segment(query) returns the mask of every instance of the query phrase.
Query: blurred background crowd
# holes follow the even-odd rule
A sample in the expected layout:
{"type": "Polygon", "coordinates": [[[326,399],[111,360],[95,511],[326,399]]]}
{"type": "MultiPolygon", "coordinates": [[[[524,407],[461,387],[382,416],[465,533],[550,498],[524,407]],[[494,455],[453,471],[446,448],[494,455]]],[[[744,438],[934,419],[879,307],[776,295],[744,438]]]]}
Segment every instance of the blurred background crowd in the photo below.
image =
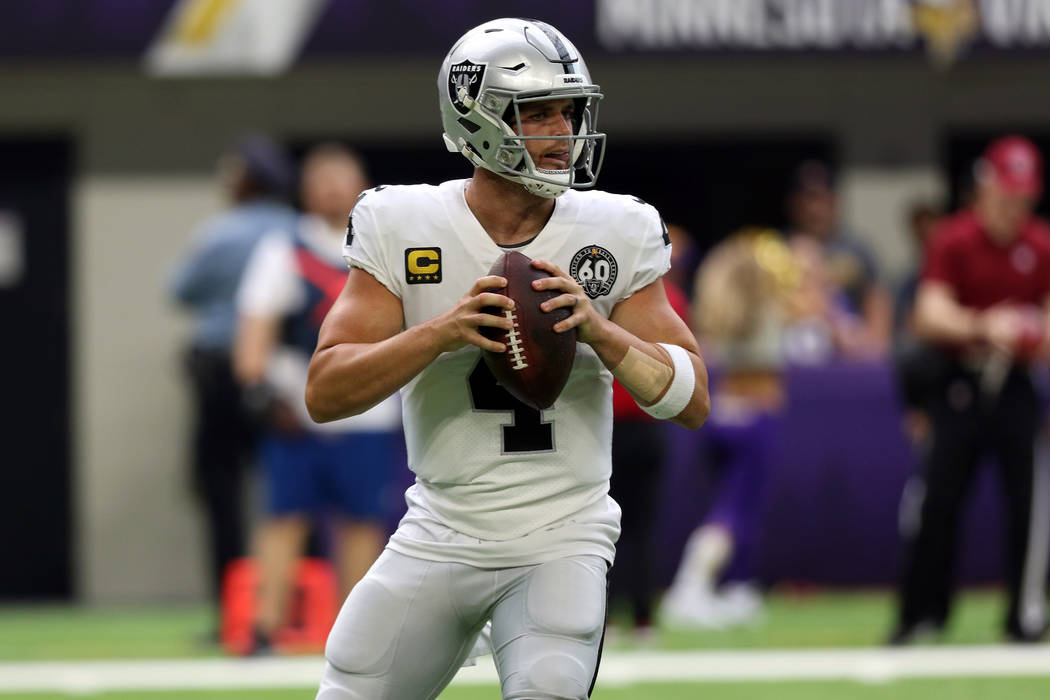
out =
{"type": "Polygon", "coordinates": [[[441,55],[462,31],[500,13],[540,17],[574,39],[604,93],[598,127],[609,134],[599,188],[639,196],[662,211],[675,247],[667,293],[698,335],[712,371],[713,416],[696,435],[650,421],[617,394],[613,493],[625,510],[613,591],[627,628],[644,640],[659,625],[723,629],[761,619],[763,591],[773,587],[900,587],[900,613],[878,633],[899,644],[937,635],[947,623],[953,585],[1001,584],[1010,596],[1001,629],[1014,641],[1035,641],[1045,632],[1046,561],[1050,546],[1050,482],[1045,477],[1050,231],[1042,221],[1042,154],[1049,153],[1050,2],[1039,0],[841,0],[831,3],[621,1],[443,2],[144,0],[131,7],[102,0],[12,0],[0,11],[0,307],[9,332],[0,348],[5,446],[0,473],[1,539],[0,601],[59,600],[89,604],[212,601],[214,636],[238,579],[260,588],[231,651],[257,651],[275,645],[309,574],[295,568],[301,555],[328,559],[337,601],[367,568],[404,509],[405,468],[396,398],[333,430],[312,425],[301,402],[306,366],[323,314],[346,277],[340,251],[347,212],[365,187],[468,177],[466,165],[441,147],[434,81],[441,55]]]}

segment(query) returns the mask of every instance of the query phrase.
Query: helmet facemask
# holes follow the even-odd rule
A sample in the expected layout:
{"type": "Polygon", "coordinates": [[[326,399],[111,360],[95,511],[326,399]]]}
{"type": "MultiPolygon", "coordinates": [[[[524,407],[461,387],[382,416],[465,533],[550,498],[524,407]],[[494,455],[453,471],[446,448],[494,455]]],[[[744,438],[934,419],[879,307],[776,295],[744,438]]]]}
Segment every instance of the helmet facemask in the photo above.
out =
{"type": "MultiPolygon", "coordinates": [[[[595,186],[604,155],[604,148],[598,149],[598,142],[604,142],[605,135],[595,131],[594,127],[597,117],[598,103],[602,96],[597,86],[581,86],[570,91],[545,91],[534,93],[504,93],[508,104],[503,113],[504,133],[503,143],[497,150],[496,160],[506,169],[496,173],[519,182],[531,193],[545,197],[557,197],[569,188],[583,189],[595,186]],[[524,136],[520,111],[521,105],[565,98],[572,99],[575,107],[571,134],[524,136]],[[570,167],[563,170],[549,170],[536,165],[529,154],[525,142],[531,140],[568,141],[570,167]],[[598,163],[594,163],[597,149],[598,163]]],[[[503,92],[495,89],[491,93],[503,92]]]]}

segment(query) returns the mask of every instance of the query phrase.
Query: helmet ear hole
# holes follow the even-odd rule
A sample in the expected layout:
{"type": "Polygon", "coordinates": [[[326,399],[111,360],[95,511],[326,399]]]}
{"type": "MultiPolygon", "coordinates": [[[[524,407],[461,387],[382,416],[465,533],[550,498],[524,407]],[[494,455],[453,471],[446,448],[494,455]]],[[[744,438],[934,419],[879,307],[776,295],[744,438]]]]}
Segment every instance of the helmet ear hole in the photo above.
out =
{"type": "Polygon", "coordinates": [[[504,123],[510,128],[512,132],[517,133],[520,126],[517,113],[515,109],[515,105],[512,99],[505,110],[501,118],[504,123]]]}
{"type": "Polygon", "coordinates": [[[587,161],[591,158],[594,145],[589,141],[577,140],[573,146],[572,159],[572,167],[576,168],[583,167],[587,161]]]}
{"type": "Polygon", "coordinates": [[[483,149],[487,151],[488,150],[490,149],[490,143],[487,141],[483,141],[482,145],[483,149]]]}
{"type": "Polygon", "coordinates": [[[466,129],[469,133],[473,134],[480,130],[481,126],[472,121],[462,117],[458,119],[458,123],[466,129]]]}

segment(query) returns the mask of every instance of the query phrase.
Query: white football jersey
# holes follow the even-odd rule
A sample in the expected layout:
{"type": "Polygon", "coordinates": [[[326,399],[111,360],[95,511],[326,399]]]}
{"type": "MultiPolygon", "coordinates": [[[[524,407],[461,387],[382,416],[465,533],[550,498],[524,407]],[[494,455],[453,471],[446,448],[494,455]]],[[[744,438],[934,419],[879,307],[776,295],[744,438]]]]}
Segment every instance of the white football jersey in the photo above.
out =
{"type": "MultiPolygon", "coordinates": [[[[611,374],[588,345],[578,343],[574,366],[564,390],[551,408],[540,412],[519,402],[497,384],[474,345],[441,355],[401,390],[408,463],[418,478],[407,494],[409,510],[389,544],[394,550],[421,558],[497,567],[534,564],[559,555],[596,554],[611,562],[619,528],[619,509],[608,495],[612,438],[611,374]]],[[[344,253],[349,264],[367,271],[402,301],[406,328],[419,324],[446,312],[487,272],[503,252],[477,221],[465,200],[466,179],[440,185],[386,186],[366,192],[353,210],[344,253]]],[[[569,191],[557,199],[551,219],[535,238],[513,248],[530,257],[551,260],[582,284],[598,312],[608,317],[617,303],[661,277],[670,267],[670,244],[657,210],[635,198],[596,191],[569,191]]]]}

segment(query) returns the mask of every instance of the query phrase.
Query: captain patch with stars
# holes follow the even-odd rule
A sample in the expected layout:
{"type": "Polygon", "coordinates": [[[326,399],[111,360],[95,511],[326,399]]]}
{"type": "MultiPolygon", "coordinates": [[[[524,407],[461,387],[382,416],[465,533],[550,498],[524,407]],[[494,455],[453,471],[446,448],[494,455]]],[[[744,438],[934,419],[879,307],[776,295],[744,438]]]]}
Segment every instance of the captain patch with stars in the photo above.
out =
{"type": "Polygon", "coordinates": [[[441,253],[440,247],[429,247],[427,248],[406,248],[405,253],[405,275],[407,284],[439,284],[442,280],[441,253]]]}
{"type": "Polygon", "coordinates": [[[611,252],[599,246],[590,245],[577,252],[572,259],[569,272],[572,277],[581,285],[589,298],[594,299],[600,296],[609,294],[617,278],[618,264],[611,252]]]}

